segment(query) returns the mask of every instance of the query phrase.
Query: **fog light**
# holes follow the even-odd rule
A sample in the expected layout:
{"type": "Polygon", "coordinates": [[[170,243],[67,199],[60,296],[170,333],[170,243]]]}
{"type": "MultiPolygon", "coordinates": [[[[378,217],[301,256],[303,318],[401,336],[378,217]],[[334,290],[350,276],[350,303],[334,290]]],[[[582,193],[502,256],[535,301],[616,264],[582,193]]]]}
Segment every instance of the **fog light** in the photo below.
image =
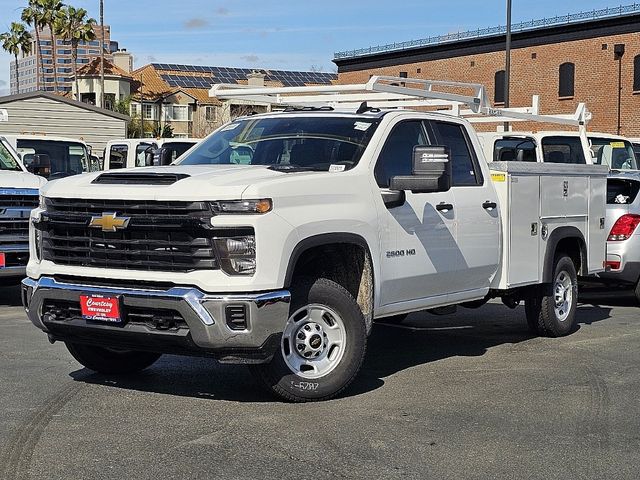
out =
{"type": "Polygon", "coordinates": [[[256,244],[254,235],[215,238],[215,243],[220,259],[221,269],[226,273],[230,275],[253,275],[256,270],[256,244]]]}

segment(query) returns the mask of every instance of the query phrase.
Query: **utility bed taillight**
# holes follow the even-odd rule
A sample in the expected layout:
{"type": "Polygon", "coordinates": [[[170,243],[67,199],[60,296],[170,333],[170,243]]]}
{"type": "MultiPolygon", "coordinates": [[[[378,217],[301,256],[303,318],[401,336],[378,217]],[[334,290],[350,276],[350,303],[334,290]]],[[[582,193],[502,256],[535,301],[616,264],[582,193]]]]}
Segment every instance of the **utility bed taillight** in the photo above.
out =
{"type": "Polygon", "coordinates": [[[623,241],[629,239],[632,235],[637,227],[640,223],[640,215],[629,214],[625,214],[617,220],[612,228],[607,241],[623,241]]]}

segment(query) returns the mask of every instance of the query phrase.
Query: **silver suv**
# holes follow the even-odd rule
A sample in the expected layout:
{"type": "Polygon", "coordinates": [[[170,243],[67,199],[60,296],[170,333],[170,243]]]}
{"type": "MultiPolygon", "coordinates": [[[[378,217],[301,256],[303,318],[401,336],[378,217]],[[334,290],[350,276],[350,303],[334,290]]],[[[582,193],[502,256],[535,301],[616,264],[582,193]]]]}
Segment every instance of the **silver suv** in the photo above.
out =
{"type": "Polygon", "coordinates": [[[607,272],[599,275],[601,279],[608,283],[625,287],[633,287],[636,298],[640,304],[640,231],[637,227],[640,223],[640,171],[630,172],[613,172],[608,179],[606,226],[609,233],[607,245],[607,272]]]}

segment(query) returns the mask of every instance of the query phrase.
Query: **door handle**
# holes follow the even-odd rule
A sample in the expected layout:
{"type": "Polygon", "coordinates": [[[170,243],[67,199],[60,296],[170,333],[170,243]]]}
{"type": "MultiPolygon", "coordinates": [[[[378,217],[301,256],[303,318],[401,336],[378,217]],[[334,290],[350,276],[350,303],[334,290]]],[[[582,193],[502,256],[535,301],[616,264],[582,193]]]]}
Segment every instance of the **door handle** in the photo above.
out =
{"type": "Polygon", "coordinates": [[[487,210],[492,210],[496,208],[497,208],[497,206],[496,202],[485,201],[482,205],[483,208],[487,210]]]}
{"type": "Polygon", "coordinates": [[[445,212],[445,213],[454,209],[454,205],[449,203],[441,203],[436,206],[436,210],[441,212],[445,212]]]}

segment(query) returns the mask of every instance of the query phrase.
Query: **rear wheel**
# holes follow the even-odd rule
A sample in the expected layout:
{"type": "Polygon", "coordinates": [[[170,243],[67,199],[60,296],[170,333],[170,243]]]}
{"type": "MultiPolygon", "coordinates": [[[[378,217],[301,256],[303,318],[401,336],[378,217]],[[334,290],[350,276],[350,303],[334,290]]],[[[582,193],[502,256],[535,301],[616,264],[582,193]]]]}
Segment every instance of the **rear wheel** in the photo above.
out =
{"type": "Polygon", "coordinates": [[[552,337],[558,337],[567,335],[574,331],[577,325],[575,313],[577,305],[578,291],[577,275],[574,263],[569,256],[562,254],[555,259],[553,281],[551,287],[539,288],[525,301],[525,312],[529,328],[537,335],[552,337]]]}
{"type": "Polygon", "coordinates": [[[96,372],[104,374],[126,374],[138,372],[150,366],[158,360],[162,355],[158,353],[119,350],[100,347],[82,344],[70,343],[66,343],[66,347],[74,358],[85,367],[96,372]]]}
{"type": "Polygon", "coordinates": [[[252,373],[269,391],[285,400],[299,402],[326,400],[340,393],[351,383],[361,366],[365,354],[367,333],[365,319],[356,301],[346,289],[331,280],[320,278],[294,281],[295,286],[292,290],[292,300],[289,317],[283,332],[280,348],[270,363],[251,367],[252,373]]]}

